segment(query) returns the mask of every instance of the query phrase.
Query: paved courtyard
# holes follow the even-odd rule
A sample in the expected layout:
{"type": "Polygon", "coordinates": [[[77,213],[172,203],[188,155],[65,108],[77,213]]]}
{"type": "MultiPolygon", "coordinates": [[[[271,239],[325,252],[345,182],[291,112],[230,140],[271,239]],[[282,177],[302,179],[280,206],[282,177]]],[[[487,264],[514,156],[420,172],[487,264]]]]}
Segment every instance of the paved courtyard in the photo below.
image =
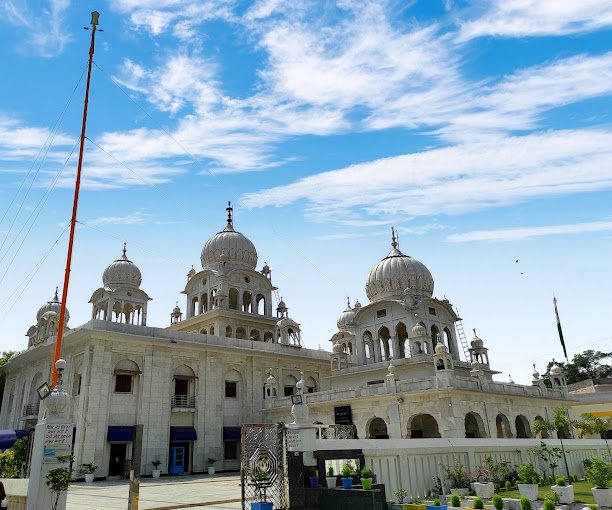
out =
{"type": "MultiPolygon", "coordinates": [[[[200,475],[176,477],[163,477],[159,479],[144,478],[141,482],[140,487],[139,510],[171,510],[175,509],[208,510],[216,509],[223,510],[236,510],[241,508],[240,499],[241,495],[240,478],[238,474],[226,475],[200,475]]],[[[71,484],[68,495],[67,510],[96,510],[117,509],[126,510],[128,502],[129,484],[127,480],[98,481],[92,484],[78,483],[71,484]]]]}

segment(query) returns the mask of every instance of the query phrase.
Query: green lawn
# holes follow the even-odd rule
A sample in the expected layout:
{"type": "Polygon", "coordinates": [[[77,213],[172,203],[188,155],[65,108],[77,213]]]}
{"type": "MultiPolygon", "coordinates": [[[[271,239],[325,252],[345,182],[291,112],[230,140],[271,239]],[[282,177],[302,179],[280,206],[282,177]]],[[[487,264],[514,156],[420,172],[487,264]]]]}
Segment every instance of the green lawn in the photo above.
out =
{"type": "MultiPolygon", "coordinates": [[[[575,502],[578,502],[588,504],[595,504],[595,501],[591,492],[591,484],[586,481],[573,482],[575,502]]],[[[550,485],[540,485],[539,490],[539,500],[544,500],[552,494],[552,490],[550,489],[550,485]]],[[[500,496],[504,497],[520,499],[520,494],[517,488],[516,490],[506,491],[500,491],[500,496]]]]}

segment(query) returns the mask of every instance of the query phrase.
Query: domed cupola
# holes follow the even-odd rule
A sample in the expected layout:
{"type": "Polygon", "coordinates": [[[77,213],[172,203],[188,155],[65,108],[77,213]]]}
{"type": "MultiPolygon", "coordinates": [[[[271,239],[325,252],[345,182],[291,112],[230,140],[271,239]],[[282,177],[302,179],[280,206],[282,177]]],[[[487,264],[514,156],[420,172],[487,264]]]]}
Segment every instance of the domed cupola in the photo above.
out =
{"type": "Polygon", "coordinates": [[[368,299],[372,302],[395,298],[402,298],[406,294],[410,294],[431,297],[434,289],[434,282],[431,274],[425,265],[413,258],[402,253],[399,248],[394,229],[392,229],[392,249],[386,257],[379,262],[371,269],[367,279],[365,288],[368,299]]]}
{"type": "Polygon", "coordinates": [[[233,209],[230,202],[227,208],[228,214],[227,225],[223,230],[215,235],[206,242],[201,253],[201,261],[203,269],[218,269],[222,254],[231,268],[243,268],[251,270],[255,270],[258,258],[256,249],[251,241],[241,233],[234,230],[232,217],[233,209]]]}
{"type": "Polygon", "coordinates": [[[347,297],[347,308],[343,311],[342,311],[337,320],[337,326],[339,330],[346,330],[347,328],[352,326],[355,317],[356,311],[350,307],[350,302],[347,297]]]}
{"type": "MultiPolygon", "coordinates": [[[[36,315],[37,321],[41,319],[44,315],[46,319],[51,316],[50,312],[55,315],[59,318],[60,310],[61,306],[61,302],[59,301],[57,287],[53,299],[49,301],[41,307],[39,309],[36,315]]],[[[69,319],[70,315],[68,310],[66,307],[64,322],[67,323],[69,319]]]]}
{"type": "Polygon", "coordinates": [[[139,288],[142,280],[142,276],[138,267],[126,257],[126,243],[124,243],[123,252],[122,256],[109,265],[105,270],[103,274],[103,281],[104,287],[110,288],[129,287],[139,288]]]}

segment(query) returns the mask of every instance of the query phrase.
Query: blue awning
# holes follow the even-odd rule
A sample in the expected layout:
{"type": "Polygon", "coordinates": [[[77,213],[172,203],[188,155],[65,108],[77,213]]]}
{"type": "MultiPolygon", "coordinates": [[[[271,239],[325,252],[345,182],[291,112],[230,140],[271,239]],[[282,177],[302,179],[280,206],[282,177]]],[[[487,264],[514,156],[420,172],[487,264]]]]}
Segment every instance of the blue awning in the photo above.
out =
{"type": "Polygon", "coordinates": [[[241,440],[241,427],[231,426],[224,426],[223,429],[223,440],[241,440]]]}
{"type": "Polygon", "coordinates": [[[25,429],[17,429],[19,430],[15,430],[17,440],[28,436],[30,432],[29,430],[25,429]]]}
{"type": "Polygon", "coordinates": [[[107,442],[129,442],[134,440],[135,430],[135,426],[108,426],[107,437],[107,442]]]}
{"type": "Polygon", "coordinates": [[[10,429],[8,430],[0,430],[0,449],[7,449],[13,446],[13,445],[17,439],[17,436],[14,429],[10,429]]]}
{"type": "Polygon", "coordinates": [[[197,440],[197,435],[196,431],[194,427],[186,426],[170,426],[170,441],[193,441],[197,440]]]}

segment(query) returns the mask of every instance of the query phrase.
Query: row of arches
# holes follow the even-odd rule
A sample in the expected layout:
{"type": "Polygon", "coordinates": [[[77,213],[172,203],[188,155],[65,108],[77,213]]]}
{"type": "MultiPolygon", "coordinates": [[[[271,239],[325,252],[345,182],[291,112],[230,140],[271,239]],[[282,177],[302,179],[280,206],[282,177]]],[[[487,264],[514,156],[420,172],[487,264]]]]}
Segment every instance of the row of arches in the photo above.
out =
{"type": "MultiPolygon", "coordinates": [[[[431,414],[421,413],[412,416],[407,422],[407,438],[415,439],[426,438],[441,438],[437,420],[431,414]]],[[[478,412],[468,412],[464,418],[465,438],[488,438],[484,421],[478,412]]],[[[388,439],[387,423],[383,418],[375,417],[367,421],[366,428],[367,437],[377,439],[388,439]]],[[[516,438],[531,438],[532,434],[529,420],[523,415],[518,415],[515,419],[516,438]]],[[[511,437],[509,419],[502,413],[498,413],[496,420],[498,438],[511,437]]],[[[537,416],[534,421],[543,421],[542,416],[537,416]]],[[[548,434],[543,434],[541,438],[548,438],[548,434]]]]}
{"type": "MultiPolygon", "coordinates": [[[[379,327],[375,337],[370,330],[364,331],[362,338],[364,349],[366,362],[372,362],[387,361],[392,358],[396,359],[425,354],[433,354],[435,347],[437,343],[443,341],[452,355],[453,344],[450,330],[446,326],[441,332],[438,326],[432,325],[430,329],[430,336],[413,339],[412,343],[408,345],[408,332],[405,324],[400,321],[395,328],[395,337],[392,337],[389,328],[385,326],[379,327]],[[393,351],[398,349],[398,353],[393,351]]],[[[421,321],[420,325],[425,326],[421,321]]]]}
{"type": "MultiPolygon", "coordinates": [[[[255,328],[251,329],[241,326],[239,326],[234,329],[231,325],[227,325],[224,331],[225,335],[224,336],[229,338],[246,339],[254,341],[274,342],[274,333],[271,331],[261,331],[255,328]]],[[[208,334],[215,335],[215,329],[213,325],[209,328],[203,328],[198,332],[201,334],[208,334]]],[[[280,335],[279,333],[277,340],[278,343],[280,340],[280,335]]]]}
{"type": "MultiPolygon", "coordinates": [[[[258,293],[254,294],[249,291],[240,292],[238,288],[230,288],[228,296],[227,308],[230,309],[258,315],[271,315],[268,309],[266,296],[262,293],[258,293]]],[[[198,296],[192,297],[190,305],[190,316],[195,316],[220,307],[221,304],[217,298],[217,289],[213,289],[198,296]]]]}
{"type": "Polygon", "coordinates": [[[93,318],[99,320],[107,320],[119,323],[139,325],[145,325],[144,319],[143,306],[142,304],[134,304],[129,302],[118,300],[112,301],[112,306],[110,306],[110,301],[103,303],[94,305],[93,318]]]}

